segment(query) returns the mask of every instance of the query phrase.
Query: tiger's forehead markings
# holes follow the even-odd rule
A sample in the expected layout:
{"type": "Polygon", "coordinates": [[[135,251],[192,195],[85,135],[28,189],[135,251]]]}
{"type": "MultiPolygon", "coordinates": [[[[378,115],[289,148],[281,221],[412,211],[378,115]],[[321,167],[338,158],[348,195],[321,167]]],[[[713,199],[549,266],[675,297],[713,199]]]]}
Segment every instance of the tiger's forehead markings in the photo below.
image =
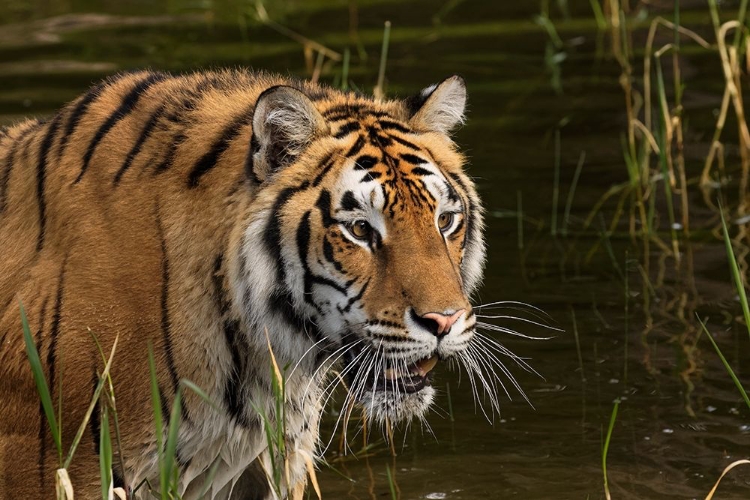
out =
{"type": "Polygon", "coordinates": [[[434,179],[431,184],[439,183],[435,172],[427,168],[430,163],[422,157],[409,153],[398,153],[390,147],[383,148],[379,147],[380,158],[377,158],[368,152],[354,159],[353,172],[362,171],[367,172],[359,179],[359,183],[367,183],[378,180],[379,184],[378,188],[384,200],[383,209],[393,218],[398,210],[405,210],[407,204],[421,211],[427,209],[431,214],[437,207],[439,198],[445,193],[450,199],[450,186],[441,186],[437,188],[437,193],[433,192],[425,181],[425,177],[434,179]]]}
{"type": "MultiPolygon", "coordinates": [[[[397,212],[410,206],[418,211],[427,210],[431,213],[437,209],[439,198],[447,197],[453,203],[460,199],[450,183],[439,174],[440,170],[427,159],[432,156],[418,145],[402,136],[415,133],[409,127],[390,114],[367,106],[352,103],[336,106],[322,113],[329,122],[334,122],[333,133],[334,138],[340,139],[356,133],[357,139],[343,156],[354,161],[353,170],[364,172],[359,179],[360,183],[380,182],[378,188],[384,201],[382,210],[394,219],[397,212]],[[433,192],[437,178],[441,178],[446,185],[437,187],[437,192],[433,192]],[[370,150],[363,152],[367,145],[377,149],[377,154],[370,150]],[[424,178],[436,179],[429,183],[433,188],[432,191],[424,178]]],[[[347,191],[339,202],[346,207],[354,207],[352,191],[347,191]]],[[[322,170],[317,179],[331,167],[322,170]]]]}

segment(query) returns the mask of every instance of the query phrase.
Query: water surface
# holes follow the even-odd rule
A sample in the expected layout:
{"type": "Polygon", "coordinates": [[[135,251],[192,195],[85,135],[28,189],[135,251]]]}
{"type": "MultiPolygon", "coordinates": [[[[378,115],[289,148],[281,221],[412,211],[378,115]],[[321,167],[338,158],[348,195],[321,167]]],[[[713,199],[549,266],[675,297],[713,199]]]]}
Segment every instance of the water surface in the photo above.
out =
{"type": "MultiPolygon", "coordinates": [[[[469,121],[456,138],[471,159],[470,172],[476,179],[488,212],[488,258],[486,279],[476,302],[521,301],[545,310],[560,333],[505,319],[495,323],[550,340],[531,341],[497,333],[492,335],[532,365],[541,378],[505,360],[529,400],[508,384],[499,415],[486,417],[475,402],[467,378],[439,367],[435,383],[441,394],[428,426],[412,425],[408,433],[396,431],[393,456],[376,429],[371,430],[370,448],[362,453],[362,434],[351,428],[351,453],[342,457],[335,437],[319,476],[324,498],[390,499],[386,468],[390,468],[401,499],[456,499],[516,498],[603,499],[601,445],[615,400],[621,401],[608,458],[610,485],[615,499],[703,498],[726,465],[749,454],[748,411],[705,338],[699,340],[693,314],[709,317],[709,326],[741,379],[748,382],[748,333],[733,319],[739,313],[721,243],[710,231],[718,220],[698,195],[691,195],[691,210],[703,231],[687,246],[679,272],[672,258],[650,257],[651,268],[665,276],[647,307],[638,263],[643,262],[622,224],[611,237],[611,253],[599,234],[599,221],[584,231],[582,222],[598,199],[613,184],[627,180],[619,140],[626,124],[619,66],[608,56],[586,1],[570,2],[570,21],[552,9],[567,57],[561,64],[562,95],[554,91],[543,57],[549,37],[532,19],[539,11],[537,2],[448,1],[353,1],[269,3],[268,12],[280,23],[339,52],[348,45],[352,50],[351,83],[369,93],[375,82],[384,20],[394,23],[388,58],[388,95],[405,95],[457,72],[467,80],[470,99],[469,121]],[[567,236],[551,236],[555,130],[561,123],[559,229],[564,226],[563,208],[580,152],[585,152],[585,164],[572,202],[567,236]],[[523,213],[522,241],[518,226],[519,199],[523,213]],[[350,19],[358,19],[357,38],[350,31],[350,19]],[[579,335],[580,361],[573,328],[579,335]]],[[[100,78],[116,71],[146,67],[177,72],[223,66],[245,66],[307,76],[302,46],[271,28],[243,18],[250,2],[108,2],[8,1],[0,4],[0,124],[9,124],[27,115],[46,116],[100,78]]],[[[681,62],[689,90],[686,100],[695,147],[687,153],[689,176],[699,176],[723,87],[716,58],[686,50],[681,62]]],[[[718,498],[750,498],[750,472],[738,468],[725,479],[718,498]]],[[[705,36],[711,35],[708,15],[702,2],[683,2],[683,21],[705,36]]],[[[321,79],[340,82],[340,66],[332,65],[321,79]]],[[[634,47],[642,47],[646,32],[634,33],[634,47]]],[[[325,426],[329,434],[337,417],[333,411],[325,426]]],[[[602,212],[608,222],[615,207],[610,203],[602,212]]]]}

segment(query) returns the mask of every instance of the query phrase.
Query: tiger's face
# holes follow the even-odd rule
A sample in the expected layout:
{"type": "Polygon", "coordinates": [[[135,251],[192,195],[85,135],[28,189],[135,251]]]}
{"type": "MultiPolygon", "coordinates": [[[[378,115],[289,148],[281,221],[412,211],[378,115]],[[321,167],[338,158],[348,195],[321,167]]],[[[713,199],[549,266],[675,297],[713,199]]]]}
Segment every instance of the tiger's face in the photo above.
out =
{"type": "Polygon", "coordinates": [[[300,93],[287,89],[281,99],[264,104],[262,95],[254,122],[255,152],[252,169],[267,189],[261,189],[253,234],[261,227],[266,247],[278,256],[274,263],[251,256],[253,244],[246,244],[247,266],[258,268],[274,266],[275,282],[247,284],[248,304],[258,302],[259,287],[267,286],[268,307],[310,336],[310,342],[323,349],[322,362],[342,361],[341,373],[349,388],[347,401],[361,404],[371,418],[396,422],[422,416],[434,398],[430,372],[440,360],[459,358],[472,340],[476,321],[469,299],[480,278],[484,257],[481,209],[473,184],[463,172],[464,161],[447,134],[463,118],[465,87],[456,76],[426,90],[411,104],[358,102],[321,110],[300,93]],[[293,128],[301,124],[308,130],[277,130],[282,119],[287,124],[294,114],[293,128]]]}

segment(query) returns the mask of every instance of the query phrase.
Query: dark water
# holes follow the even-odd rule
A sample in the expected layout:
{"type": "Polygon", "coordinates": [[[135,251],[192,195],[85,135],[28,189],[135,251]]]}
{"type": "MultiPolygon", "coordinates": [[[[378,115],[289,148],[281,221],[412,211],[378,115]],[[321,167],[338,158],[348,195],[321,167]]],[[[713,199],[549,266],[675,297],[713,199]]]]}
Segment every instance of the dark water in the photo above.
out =
{"type": "MultiPolygon", "coordinates": [[[[696,191],[690,198],[697,236],[683,245],[681,265],[657,252],[645,258],[629,240],[626,223],[619,225],[607,244],[598,231],[599,221],[584,231],[582,221],[606,189],[627,179],[619,140],[625,128],[624,99],[618,80],[621,69],[607,54],[606,37],[598,35],[588,1],[569,2],[569,21],[550,3],[567,58],[560,64],[562,93],[554,92],[544,56],[549,37],[532,19],[540,5],[532,1],[300,1],[266,5],[273,19],[335,50],[352,49],[351,82],[369,92],[375,83],[384,20],[393,21],[387,73],[389,95],[410,93],[457,72],[469,82],[470,122],[458,134],[488,209],[489,262],[479,302],[522,301],[544,309],[563,332],[552,332],[514,321],[494,320],[498,324],[552,339],[532,341],[494,333],[495,337],[536,368],[542,379],[506,361],[531,403],[508,384],[510,398],[503,397],[500,416],[490,423],[475,405],[467,379],[439,368],[436,385],[441,391],[437,411],[428,418],[430,429],[414,424],[408,433],[396,432],[394,457],[374,429],[369,452],[339,456],[337,438],[326,456],[334,469],[323,467],[319,475],[324,498],[390,499],[386,468],[390,468],[401,499],[457,499],[513,498],[604,499],[601,448],[615,399],[621,401],[607,461],[613,499],[704,498],[727,463],[750,455],[750,415],[706,338],[699,339],[694,314],[710,317],[709,326],[742,381],[748,382],[748,341],[746,329],[735,320],[739,313],[722,244],[711,232],[718,220],[696,191]],[[560,126],[560,185],[558,229],[567,228],[568,236],[551,236],[555,131],[560,126]],[[587,156],[565,225],[563,210],[580,152],[587,156]],[[648,258],[654,292],[644,286],[639,267],[648,258]],[[358,38],[368,58],[362,60],[349,26],[352,18],[358,19],[358,38]],[[521,198],[523,215],[522,241],[519,237],[517,209],[521,198]],[[579,337],[580,360],[573,325],[579,337]]],[[[0,123],[7,124],[27,115],[46,115],[103,76],[124,69],[147,67],[176,71],[239,65],[307,75],[301,45],[266,26],[240,21],[252,2],[114,2],[2,0],[0,16],[0,123]]],[[[688,177],[699,176],[723,87],[716,56],[688,50],[681,58],[692,147],[687,151],[688,177]]],[[[724,480],[716,498],[750,498],[750,472],[739,467],[724,480]]],[[[683,22],[707,37],[712,32],[704,3],[683,1],[683,22]]],[[[332,66],[321,79],[330,82],[339,78],[340,66],[332,66]]],[[[633,33],[634,48],[643,47],[645,30],[633,33]]],[[[602,211],[608,224],[616,204],[609,202],[602,211]]],[[[355,452],[363,446],[361,433],[349,443],[355,452]]],[[[670,5],[642,12],[669,15],[670,5]]],[[[737,7],[724,3],[727,16],[737,7]]]]}

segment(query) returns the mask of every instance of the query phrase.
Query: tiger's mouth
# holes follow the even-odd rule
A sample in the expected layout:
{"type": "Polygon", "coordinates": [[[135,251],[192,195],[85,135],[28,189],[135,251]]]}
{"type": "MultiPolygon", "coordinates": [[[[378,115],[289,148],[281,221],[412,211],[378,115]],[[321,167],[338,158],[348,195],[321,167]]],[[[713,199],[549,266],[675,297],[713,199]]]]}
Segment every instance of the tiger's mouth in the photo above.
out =
{"type": "Polygon", "coordinates": [[[376,375],[374,387],[376,391],[385,391],[389,390],[397,392],[400,391],[406,394],[410,394],[418,392],[431,385],[432,380],[431,371],[436,366],[438,359],[436,355],[405,366],[406,369],[387,368],[381,373],[376,375]]]}
{"type": "Polygon", "coordinates": [[[361,387],[364,391],[385,394],[414,394],[432,385],[432,372],[438,361],[438,356],[434,355],[408,364],[399,360],[393,360],[386,362],[386,366],[379,369],[369,369],[359,362],[357,368],[349,371],[349,381],[350,387],[361,387]]]}

